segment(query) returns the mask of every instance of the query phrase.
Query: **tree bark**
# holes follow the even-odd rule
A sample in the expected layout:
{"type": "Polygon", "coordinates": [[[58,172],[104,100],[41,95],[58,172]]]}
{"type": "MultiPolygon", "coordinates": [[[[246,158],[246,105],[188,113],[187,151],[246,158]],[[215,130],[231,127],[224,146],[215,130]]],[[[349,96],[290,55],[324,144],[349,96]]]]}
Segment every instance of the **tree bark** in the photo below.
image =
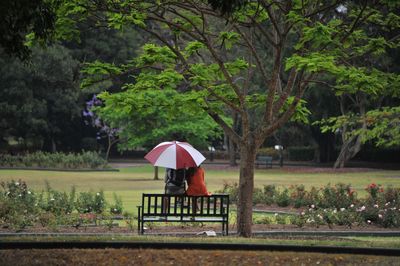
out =
{"type": "MultiPolygon", "coordinates": [[[[345,124],[342,129],[342,141],[343,143],[339,154],[334,165],[334,168],[344,168],[346,162],[347,162],[357,154],[361,150],[362,142],[362,135],[360,134],[351,136],[350,138],[347,138],[347,133],[353,128],[350,128],[345,124]]],[[[362,94],[356,95],[356,105],[359,109],[359,113],[362,115],[365,115],[366,98],[366,94],[360,93],[362,94]]],[[[342,114],[346,114],[345,105],[345,99],[343,95],[341,98],[340,105],[342,114]]],[[[367,126],[366,122],[364,121],[361,126],[361,129],[366,130],[367,126]]]]}
{"type": "Polygon", "coordinates": [[[334,165],[334,168],[344,168],[346,162],[347,162],[357,154],[361,149],[362,144],[361,140],[361,136],[354,136],[349,139],[345,141],[341,147],[341,149],[338,157],[334,165]]]}
{"type": "Polygon", "coordinates": [[[229,161],[230,166],[237,166],[236,157],[236,151],[234,142],[228,137],[228,141],[227,139],[228,145],[229,161]]]}
{"type": "Polygon", "coordinates": [[[253,141],[250,141],[240,146],[240,153],[241,157],[240,162],[239,192],[238,196],[237,217],[237,228],[239,236],[247,237],[251,237],[252,233],[252,202],[254,186],[254,166],[256,155],[256,146],[253,141]]]}
{"type": "Polygon", "coordinates": [[[158,172],[159,174],[158,170],[158,166],[155,166],[154,169],[154,180],[159,180],[159,175],[158,172]]]}

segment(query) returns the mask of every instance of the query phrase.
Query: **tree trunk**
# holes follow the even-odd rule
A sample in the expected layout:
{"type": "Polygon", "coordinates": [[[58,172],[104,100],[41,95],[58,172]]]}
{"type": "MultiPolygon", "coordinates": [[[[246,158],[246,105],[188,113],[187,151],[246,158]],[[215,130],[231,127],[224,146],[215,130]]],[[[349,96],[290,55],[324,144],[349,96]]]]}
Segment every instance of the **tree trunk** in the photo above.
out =
{"type": "Polygon", "coordinates": [[[53,153],[57,152],[57,148],[56,143],[53,137],[51,139],[51,150],[53,153]]]}
{"type": "Polygon", "coordinates": [[[228,144],[229,160],[229,165],[231,166],[235,166],[237,165],[236,158],[236,151],[234,142],[229,138],[228,139],[228,144]]]}
{"type": "Polygon", "coordinates": [[[108,161],[109,156],[112,144],[111,137],[109,136],[107,136],[108,140],[108,143],[106,152],[105,156],[105,160],[108,161]]]}
{"type": "Polygon", "coordinates": [[[159,174],[158,170],[158,166],[155,166],[154,169],[154,180],[159,180],[159,175],[158,172],[159,174]]]}
{"type": "Polygon", "coordinates": [[[357,154],[361,149],[361,136],[354,136],[344,142],[341,148],[341,149],[338,157],[334,165],[334,168],[344,168],[346,162],[347,162],[357,154]]]}
{"type": "Polygon", "coordinates": [[[239,236],[247,237],[251,237],[252,233],[252,202],[254,186],[254,166],[256,155],[256,146],[252,143],[248,143],[240,146],[240,168],[239,189],[237,213],[237,228],[239,236]]]}
{"type": "MultiPolygon", "coordinates": [[[[343,143],[338,157],[334,165],[334,168],[343,168],[346,162],[347,162],[357,154],[361,150],[362,142],[362,134],[354,135],[347,139],[347,133],[354,129],[348,127],[348,125],[344,125],[342,128],[342,141],[343,143]]],[[[356,95],[355,102],[359,109],[359,112],[361,116],[365,115],[366,97],[364,93],[359,93],[361,94],[356,95]]],[[[341,96],[340,106],[342,114],[346,114],[345,105],[345,96],[341,96]]],[[[367,126],[366,122],[364,121],[361,126],[361,130],[366,130],[367,126]]]]}

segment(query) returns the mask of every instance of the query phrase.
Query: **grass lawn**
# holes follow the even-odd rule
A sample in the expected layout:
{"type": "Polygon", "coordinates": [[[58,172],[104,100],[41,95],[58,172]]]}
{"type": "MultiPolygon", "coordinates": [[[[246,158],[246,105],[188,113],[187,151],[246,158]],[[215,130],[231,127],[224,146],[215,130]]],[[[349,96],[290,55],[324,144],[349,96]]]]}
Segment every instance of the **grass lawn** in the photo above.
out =
{"type": "MultiPolygon", "coordinates": [[[[73,185],[76,187],[77,191],[96,191],[103,190],[109,203],[113,203],[113,192],[122,198],[125,209],[130,212],[136,212],[136,206],[140,203],[142,192],[155,193],[159,193],[163,192],[164,186],[163,180],[153,180],[153,167],[147,165],[125,168],[121,168],[119,172],[72,172],[50,171],[26,170],[0,170],[0,181],[5,181],[22,179],[35,191],[42,191],[45,187],[45,181],[47,180],[52,188],[61,191],[69,191],[73,185]]],[[[257,169],[255,173],[255,186],[258,187],[269,184],[273,184],[277,186],[288,186],[298,184],[304,184],[308,189],[312,186],[318,187],[327,185],[328,183],[333,184],[340,183],[351,184],[361,197],[365,195],[364,187],[373,182],[385,186],[391,185],[396,187],[400,187],[400,171],[366,171],[342,173],[341,172],[319,173],[294,172],[284,168],[285,169],[257,169]]],[[[206,181],[208,189],[212,192],[222,188],[224,182],[238,182],[238,178],[239,174],[238,170],[224,169],[219,170],[213,169],[208,169],[205,164],[206,174],[206,181]]],[[[160,178],[163,179],[163,170],[161,167],[160,172],[160,178]]]]}

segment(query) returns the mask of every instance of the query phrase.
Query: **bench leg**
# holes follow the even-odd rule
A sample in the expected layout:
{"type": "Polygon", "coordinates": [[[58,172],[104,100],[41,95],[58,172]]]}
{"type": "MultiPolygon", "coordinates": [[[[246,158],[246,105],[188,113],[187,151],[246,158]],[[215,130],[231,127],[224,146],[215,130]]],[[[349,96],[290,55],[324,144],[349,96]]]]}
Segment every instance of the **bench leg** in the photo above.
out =
{"type": "Polygon", "coordinates": [[[141,229],[140,231],[141,227],[141,206],[138,206],[138,234],[141,234],[141,229]]]}

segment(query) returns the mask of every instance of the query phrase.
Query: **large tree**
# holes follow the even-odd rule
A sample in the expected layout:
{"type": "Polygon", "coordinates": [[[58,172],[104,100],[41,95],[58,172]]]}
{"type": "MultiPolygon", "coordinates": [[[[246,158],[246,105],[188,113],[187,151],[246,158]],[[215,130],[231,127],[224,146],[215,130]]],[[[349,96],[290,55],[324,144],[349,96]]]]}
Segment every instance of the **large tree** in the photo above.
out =
{"type": "Polygon", "coordinates": [[[75,124],[80,122],[80,112],[81,108],[78,101],[81,94],[78,81],[79,70],[77,61],[73,59],[67,49],[56,44],[44,50],[37,47],[33,49],[31,65],[26,65],[17,59],[4,57],[0,59],[0,139],[4,140],[15,139],[24,144],[26,149],[42,149],[54,152],[60,144],[61,149],[71,149],[76,140],[70,140],[69,136],[74,135],[74,131],[79,130],[75,124]]]}
{"type": "Polygon", "coordinates": [[[56,9],[60,1],[46,0],[15,0],[9,1],[5,0],[0,2],[0,47],[4,49],[5,53],[9,55],[15,56],[23,60],[27,60],[31,56],[31,51],[26,44],[26,34],[33,34],[39,41],[46,42],[52,36],[55,25],[56,9]]]}
{"type": "MultiPolygon", "coordinates": [[[[370,23],[376,23],[375,17],[381,17],[381,23],[390,24],[398,20],[398,16],[390,11],[396,4],[384,1],[359,2],[345,1],[284,1],[274,1],[262,0],[250,2],[230,15],[224,15],[210,7],[206,1],[193,0],[189,1],[98,1],[69,1],[70,6],[78,6],[74,15],[97,20],[97,24],[118,29],[134,25],[154,37],[154,41],[144,46],[140,57],[122,66],[95,64],[91,70],[97,69],[96,75],[114,77],[124,73],[135,73],[135,82],[124,85],[124,97],[110,94],[102,95],[106,101],[118,97],[120,110],[127,110],[137,95],[145,94],[149,97],[156,92],[169,96],[190,110],[208,115],[219,125],[240,150],[239,200],[237,215],[237,229],[241,236],[251,237],[252,213],[252,198],[254,183],[254,164],[257,151],[267,137],[271,135],[295,115],[300,119],[305,113],[302,99],[307,88],[317,81],[320,73],[326,72],[338,77],[337,82],[343,89],[349,89],[345,85],[356,76],[367,80],[372,71],[349,64],[349,58],[361,47],[370,43],[370,39],[364,27],[370,23]],[[226,115],[239,117],[239,130],[227,119],[226,115]],[[383,19],[382,12],[376,8],[383,5],[385,9],[387,20],[383,19]]],[[[167,106],[160,102],[160,112],[166,111],[167,106]]],[[[372,40],[380,40],[381,36],[372,36],[372,40]]]]}

